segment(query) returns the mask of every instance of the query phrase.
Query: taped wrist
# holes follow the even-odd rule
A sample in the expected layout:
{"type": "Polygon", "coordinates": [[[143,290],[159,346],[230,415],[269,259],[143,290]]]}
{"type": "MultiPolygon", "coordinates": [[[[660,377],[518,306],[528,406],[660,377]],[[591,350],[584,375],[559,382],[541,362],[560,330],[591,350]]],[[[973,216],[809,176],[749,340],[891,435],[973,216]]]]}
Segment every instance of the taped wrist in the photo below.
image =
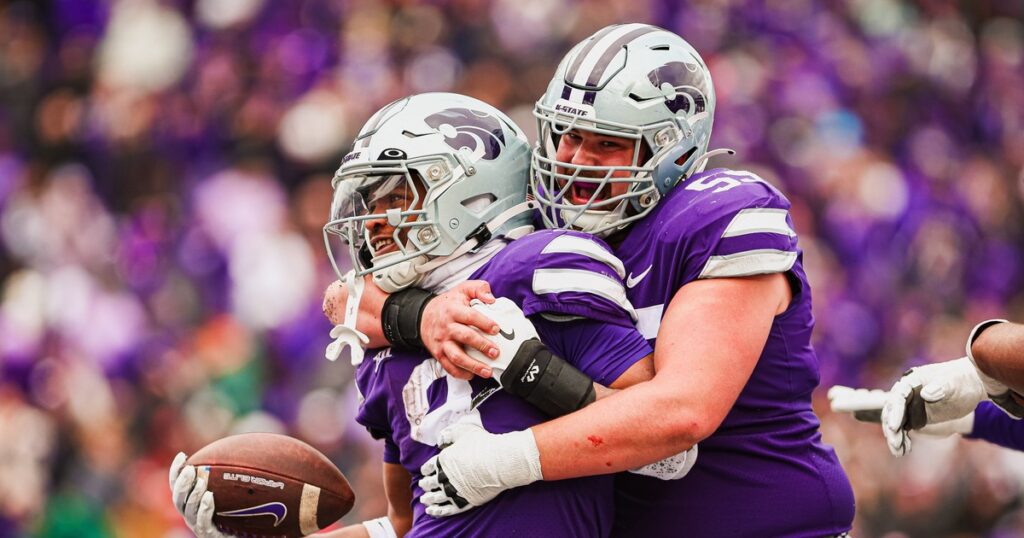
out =
{"type": "Polygon", "coordinates": [[[381,323],[384,336],[396,349],[413,350],[425,350],[420,333],[420,323],[427,304],[436,296],[432,293],[418,288],[410,288],[390,294],[385,301],[381,317],[381,323]]]}
{"type": "Polygon", "coordinates": [[[565,360],[551,353],[539,340],[534,338],[524,342],[499,379],[504,389],[521,398],[552,417],[562,416],[578,410],[595,401],[596,393],[591,379],[565,360]]]}
{"type": "Polygon", "coordinates": [[[370,538],[397,538],[397,534],[388,516],[375,519],[366,521],[361,524],[366,528],[370,538]]]}

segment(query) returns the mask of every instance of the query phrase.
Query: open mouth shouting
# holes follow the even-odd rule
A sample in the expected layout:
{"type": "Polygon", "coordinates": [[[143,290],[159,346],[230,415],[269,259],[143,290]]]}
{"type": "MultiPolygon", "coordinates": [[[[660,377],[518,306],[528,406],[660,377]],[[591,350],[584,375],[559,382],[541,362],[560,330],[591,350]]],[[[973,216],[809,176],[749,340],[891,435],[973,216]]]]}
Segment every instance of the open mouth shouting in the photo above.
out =
{"type": "Polygon", "coordinates": [[[597,192],[600,186],[600,182],[592,182],[576,179],[572,184],[567,195],[569,202],[575,205],[584,205],[592,202],[596,203],[609,198],[611,184],[607,184],[597,192]]]}

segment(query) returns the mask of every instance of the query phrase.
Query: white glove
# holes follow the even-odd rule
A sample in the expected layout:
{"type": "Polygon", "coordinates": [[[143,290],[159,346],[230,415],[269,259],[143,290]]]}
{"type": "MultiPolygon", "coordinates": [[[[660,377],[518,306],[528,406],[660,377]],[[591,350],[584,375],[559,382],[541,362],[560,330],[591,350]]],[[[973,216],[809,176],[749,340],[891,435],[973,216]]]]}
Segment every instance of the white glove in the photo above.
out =
{"type": "Polygon", "coordinates": [[[656,462],[637,468],[628,470],[632,473],[643,475],[665,480],[674,480],[682,478],[692,469],[696,462],[698,454],[698,446],[694,445],[690,449],[656,462]]]}
{"type": "Polygon", "coordinates": [[[913,368],[894,384],[887,397],[882,413],[882,428],[890,451],[898,458],[911,450],[911,442],[908,432],[922,428],[927,425],[961,418],[974,411],[978,404],[987,397],[984,387],[972,362],[965,358],[913,368]]]}
{"type": "Polygon", "coordinates": [[[459,423],[448,427],[439,434],[440,446],[449,445],[421,466],[422,479],[418,483],[425,493],[419,499],[425,505],[427,514],[438,518],[457,514],[486,503],[505,490],[526,485],[543,479],[537,445],[531,429],[501,434],[491,434],[475,424],[459,423]]]}
{"type": "Polygon", "coordinates": [[[840,413],[852,413],[855,419],[864,422],[881,423],[881,411],[888,395],[886,391],[878,389],[855,389],[851,387],[836,385],[829,389],[827,394],[832,412],[840,413]]]}
{"type": "Polygon", "coordinates": [[[218,531],[212,521],[215,510],[213,494],[207,490],[208,478],[203,472],[198,472],[195,466],[185,464],[187,458],[184,453],[179,452],[173,461],[169,470],[169,484],[171,489],[174,506],[183,517],[190,530],[199,538],[231,538],[227,535],[218,531]]]}
{"type": "MultiPolygon", "coordinates": [[[[837,385],[830,388],[827,395],[830,402],[831,410],[837,413],[852,413],[855,419],[863,422],[876,423],[881,423],[881,413],[889,393],[879,389],[856,389],[841,385],[837,385]]],[[[958,419],[930,424],[914,432],[934,437],[946,437],[956,434],[965,435],[973,432],[974,418],[974,412],[958,419]]]]}
{"type": "Polygon", "coordinates": [[[516,304],[507,298],[500,297],[492,304],[487,304],[475,299],[470,302],[470,306],[495,322],[499,327],[499,334],[491,335],[478,330],[481,335],[500,349],[497,359],[490,359],[473,347],[465,347],[467,354],[476,360],[489,365],[494,373],[493,378],[500,383],[500,378],[525,341],[539,338],[535,327],[516,304]]]}
{"type": "Polygon", "coordinates": [[[915,432],[925,436],[941,438],[948,437],[954,435],[967,435],[973,432],[975,417],[975,413],[972,412],[967,415],[958,419],[930,424],[915,432]]]}

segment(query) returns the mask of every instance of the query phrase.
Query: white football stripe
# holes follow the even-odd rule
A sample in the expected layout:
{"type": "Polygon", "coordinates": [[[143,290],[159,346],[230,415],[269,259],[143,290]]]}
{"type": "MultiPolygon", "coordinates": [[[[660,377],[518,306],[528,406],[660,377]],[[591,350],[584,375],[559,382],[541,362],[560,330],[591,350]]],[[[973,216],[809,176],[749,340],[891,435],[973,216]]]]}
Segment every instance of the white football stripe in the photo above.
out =
{"type": "Polygon", "coordinates": [[[797,235],[786,221],[789,212],[783,209],[763,208],[754,208],[740,211],[729,224],[722,236],[724,238],[745,235],[755,233],[768,233],[779,234],[793,237],[797,235]]]}
{"type": "Polygon", "coordinates": [[[303,535],[313,534],[319,530],[319,526],[317,522],[317,515],[320,492],[321,488],[308,484],[303,484],[299,509],[299,520],[300,530],[303,535]]]}
{"type": "Polygon", "coordinates": [[[625,278],[625,271],[622,262],[610,252],[602,247],[594,241],[583,237],[568,235],[561,235],[553,240],[542,250],[542,254],[562,253],[579,254],[603,263],[612,268],[620,278],[625,278]]]}
{"type": "Polygon", "coordinates": [[[634,321],[636,320],[636,313],[627,298],[622,283],[612,279],[602,274],[589,271],[572,269],[539,269],[534,272],[532,287],[534,292],[538,294],[572,292],[588,293],[600,296],[616,303],[630,314],[634,321]]]}
{"type": "Polygon", "coordinates": [[[651,339],[656,338],[659,330],[664,309],[664,304],[650,306],[636,309],[637,319],[637,329],[645,339],[651,339]]]}
{"type": "Polygon", "coordinates": [[[774,273],[788,271],[796,261],[797,253],[771,249],[763,249],[742,252],[724,256],[712,256],[707,262],[698,278],[712,278],[735,277],[774,273]]]}

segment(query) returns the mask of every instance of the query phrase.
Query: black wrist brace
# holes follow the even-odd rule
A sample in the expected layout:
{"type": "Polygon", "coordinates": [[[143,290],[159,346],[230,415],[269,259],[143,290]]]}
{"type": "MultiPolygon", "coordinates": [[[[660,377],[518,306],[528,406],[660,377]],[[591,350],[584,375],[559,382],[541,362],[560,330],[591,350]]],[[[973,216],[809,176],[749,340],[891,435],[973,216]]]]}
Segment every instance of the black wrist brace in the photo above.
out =
{"type": "Polygon", "coordinates": [[[428,291],[417,288],[409,288],[389,295],[384,303],[381,318],[382,329],[385,337],[396,349],[413,350],[425,350],[420,333],[420,323],[427,304],[436,296],[428,291]]]}
{"type": "Polygon", "coordinates": [[[524,343],[501,376],[500,380],[504,389],[521,398],[552,417],[562,416],[582,408],[596,400],[596,393],[591,379],[565,360],[553,354],[537,339],[530,339],[524,343]]]}

